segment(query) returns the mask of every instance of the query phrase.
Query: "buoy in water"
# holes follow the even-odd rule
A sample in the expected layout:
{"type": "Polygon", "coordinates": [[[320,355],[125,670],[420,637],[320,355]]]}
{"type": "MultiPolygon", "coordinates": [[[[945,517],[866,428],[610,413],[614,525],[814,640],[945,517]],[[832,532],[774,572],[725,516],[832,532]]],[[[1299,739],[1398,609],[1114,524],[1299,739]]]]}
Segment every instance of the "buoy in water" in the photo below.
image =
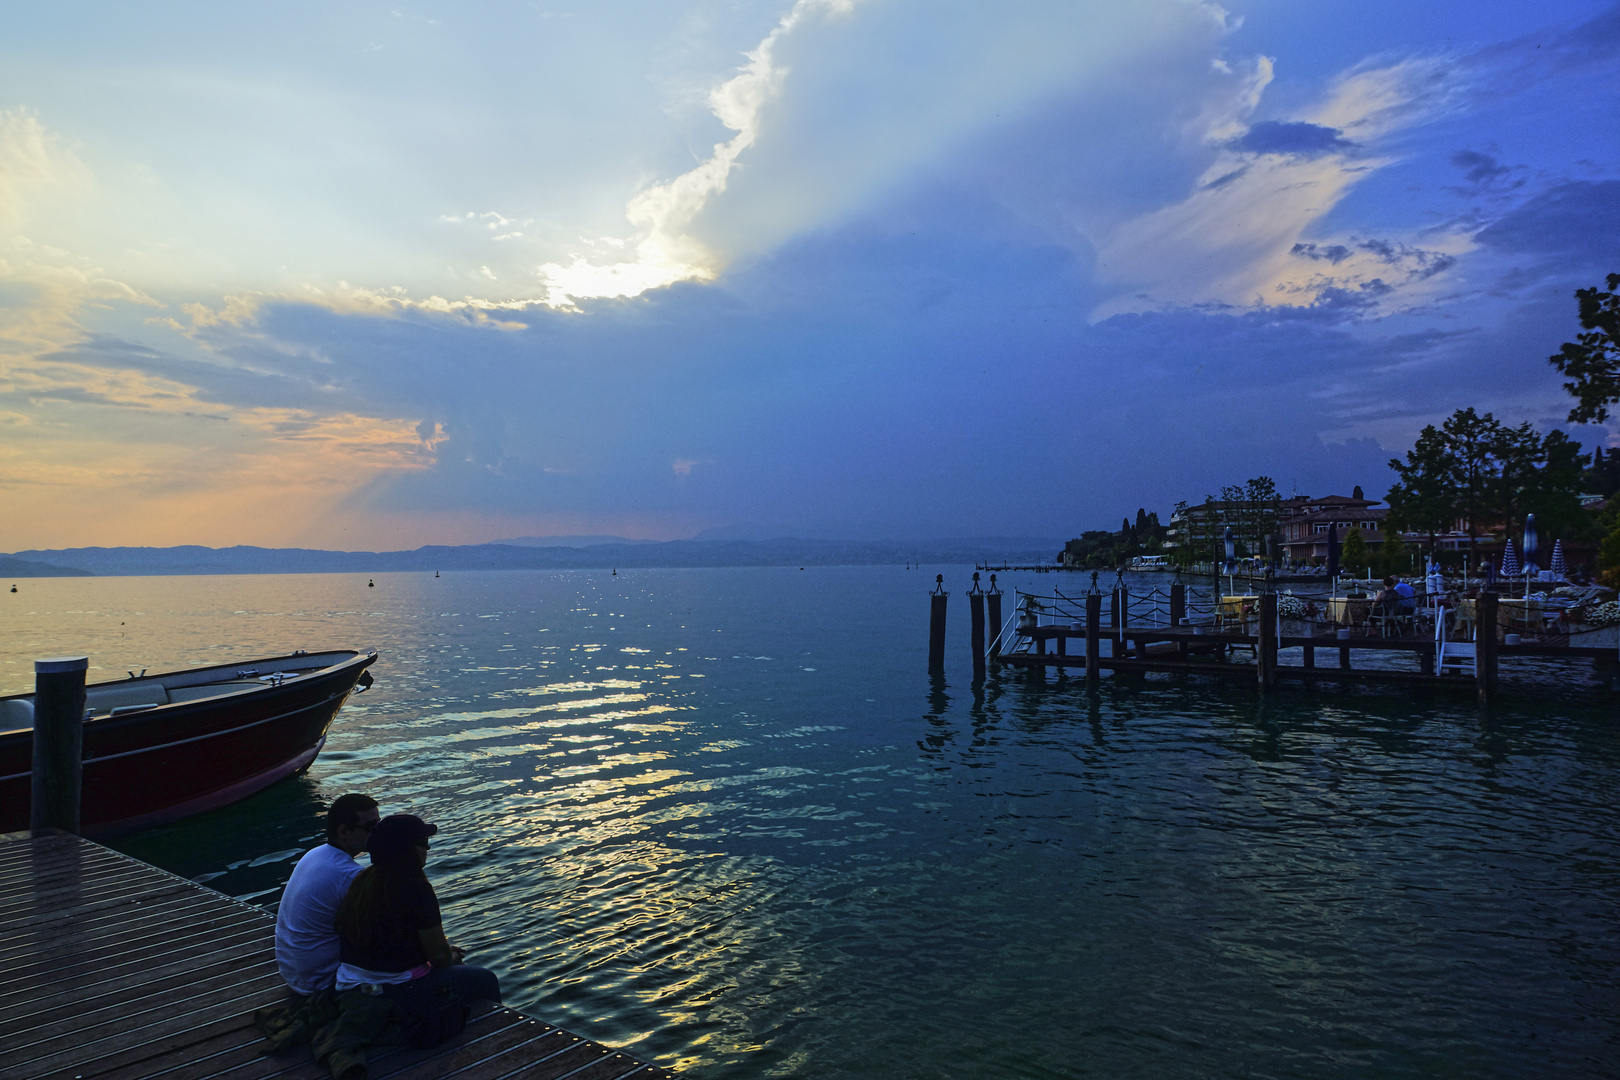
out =
{"type": "Polygon", "coordinates": [[[437,570],[435,573],[435,578],[439,578],[440,574],[437,570]]]}
{"type": "Polygon", "coordinates": [[[616,569],[615,567],[612,571],[612,575],[610,576],[616,576],[616,569]]]}
{"type": "Polygon", "coordinates": [[[374,580],[368,579],[368,587],[375,587],[374,580]]]}

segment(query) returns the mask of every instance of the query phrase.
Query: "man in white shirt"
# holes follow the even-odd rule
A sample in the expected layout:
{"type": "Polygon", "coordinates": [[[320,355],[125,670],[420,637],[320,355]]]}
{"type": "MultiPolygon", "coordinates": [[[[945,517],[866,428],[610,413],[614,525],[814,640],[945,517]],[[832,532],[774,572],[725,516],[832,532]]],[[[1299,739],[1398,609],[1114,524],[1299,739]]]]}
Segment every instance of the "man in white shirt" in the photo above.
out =
{"type": "Polygon", "coordinates": [[[339,943],[335,925],[336,912],[353,878],[363,869],[354,859],[365,849],[372,829],[380,819],[377,801],[363,794],[345,794],[334,801],[326,816],[327,842],[305,854],[297,864],[285,888],[278,910],[275,942],[277,963],[282,977],[295,993],[306,995],[333,987],[339,960],[339,943]]]}

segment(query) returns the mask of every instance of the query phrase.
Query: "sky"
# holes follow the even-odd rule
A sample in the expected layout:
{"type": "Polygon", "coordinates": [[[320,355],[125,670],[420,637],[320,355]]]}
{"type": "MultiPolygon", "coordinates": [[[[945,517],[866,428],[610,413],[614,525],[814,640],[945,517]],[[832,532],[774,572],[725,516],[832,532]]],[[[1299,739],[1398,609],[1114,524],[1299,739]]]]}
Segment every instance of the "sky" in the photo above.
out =
{"type": "Polygon", "coordinates": [[[1599,2],[1170,0],[969,3],[958,0],[540,0],[530,3],[63,3],[12,6],[0,53],[0,549],[201,543],[381,550],[531,536],[1069,537],[1265,474],[1285,493],[1383,493],[1419,430],[1464,406],[1611,446],[1609,429],[1565,424],[1570,401],[1547,357],[1579,331],[1573,292],[1620,268],[1620,6],[1599,2]]]}

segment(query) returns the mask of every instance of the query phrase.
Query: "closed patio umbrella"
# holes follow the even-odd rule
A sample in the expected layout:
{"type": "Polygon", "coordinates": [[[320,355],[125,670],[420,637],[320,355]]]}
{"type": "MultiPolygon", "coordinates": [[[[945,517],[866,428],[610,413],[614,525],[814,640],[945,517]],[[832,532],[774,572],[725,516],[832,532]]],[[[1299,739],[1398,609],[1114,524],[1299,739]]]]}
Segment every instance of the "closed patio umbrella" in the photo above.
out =
{"type": "Polygon", "coordinates": [[[1501,576],[1505,578],[1514,578],[1521,572],[1517,556],[1512,541],[1508,538],[1501,559],[1501,576]]]}
{"type": "Polygon", "coordinates": [[[1235,544],[1235,538],[1231,527],[1227,526],[1224,532],[1225,573],[1229,576],[1228,593],[1235,593],[1235,588],[1232,579],[1236,569],[1235,544]]]}
{"type": "Polygon", "coordinates": [[[1527,514],[1523,538],[1524,563],[1523,572],[1533,577],[1537,572],[1538,536],[1535,523],[1535,514],[1527,514]]]}
{"type": "Polygon", "coordinates": [[[1336,587],[1341,551],[1337,533],[1337,523],[1329,523],[1328,530],[1327,572],[1332,588],[1332,595],[1336,597],[1336,587]]]}
{"type": "Polygon", "coordinates": [[[1567,573],[1567,564],[1561,546],[1561,539],[1556,539],[1551,558],[1550,569],[1554,576],[1560,580],[1564,579],[1567,573]]]}

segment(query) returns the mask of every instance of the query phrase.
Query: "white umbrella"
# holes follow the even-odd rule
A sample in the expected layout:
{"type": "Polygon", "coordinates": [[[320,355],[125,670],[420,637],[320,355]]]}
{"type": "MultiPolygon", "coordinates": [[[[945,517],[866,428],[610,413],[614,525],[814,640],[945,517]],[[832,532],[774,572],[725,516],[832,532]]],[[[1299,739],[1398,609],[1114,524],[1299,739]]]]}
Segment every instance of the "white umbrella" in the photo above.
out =
{"type": "Polygon", "coordinates": [[[1519,562],[1511,539],[1508,538],[1501,559],[1501,575],[1505,578],[1512,578],[1517,576],[1520,572],[1519,562]]]}

